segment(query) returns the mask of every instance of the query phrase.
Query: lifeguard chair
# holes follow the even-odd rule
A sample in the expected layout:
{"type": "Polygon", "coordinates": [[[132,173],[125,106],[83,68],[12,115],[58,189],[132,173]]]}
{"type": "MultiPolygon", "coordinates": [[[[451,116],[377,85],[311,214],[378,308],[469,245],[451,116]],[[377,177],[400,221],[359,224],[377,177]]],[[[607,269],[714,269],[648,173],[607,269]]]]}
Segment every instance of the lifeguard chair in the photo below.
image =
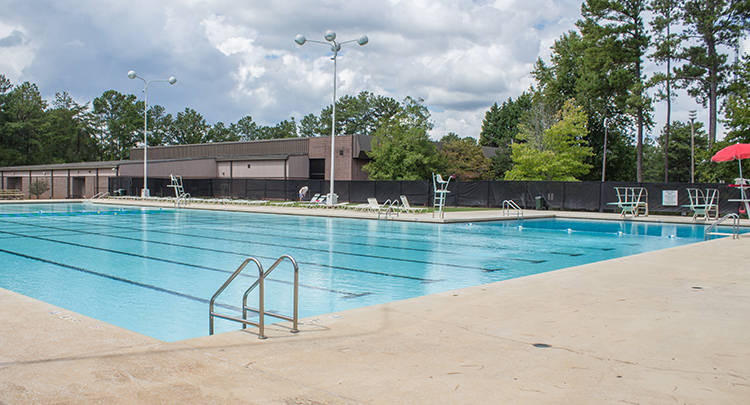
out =
{"type": "Polygon", "coordinates": [[[174,199],[175,206],[179,207],[181,204],[187,205],[189,204],[190,194],[184,192],[183,182],[181,176],[179,175],[170,174],[171,182],[167,187],[174,188],[175,192],[175,201],[174,199]]]}
{"type": "Polygon", "coordinates": [[[435,209],[437,209],[440,218],[444,218],[444,214],[443,209],[445,205],[446,195],[451,192],[447,190],[450,180],[450,176],[447,180],[443,180],[441,175],[439,174],[432,173],[434,193],[433,210],[432,218],[434,218],[435,209]]]}

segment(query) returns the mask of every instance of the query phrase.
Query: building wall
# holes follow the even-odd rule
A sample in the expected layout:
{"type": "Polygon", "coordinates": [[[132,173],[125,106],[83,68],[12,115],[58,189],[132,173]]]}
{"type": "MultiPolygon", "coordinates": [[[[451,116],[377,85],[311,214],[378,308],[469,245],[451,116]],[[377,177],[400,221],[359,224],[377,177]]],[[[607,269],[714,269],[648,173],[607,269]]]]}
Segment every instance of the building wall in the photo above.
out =
{"type": "Polygon", "coordinates": [[[23,170],[2,171],[2,185],[3,189],[12,188],[18,188],[24,193],[27,200],[36,198],[29,193],[30,184],[37,180],[45,181],[50,189],[40,195],[38,199],[61,199],[70,198],[75,196],[74,184],[80,185],[80,193],[77,197],[90,198],[101,191],[107,191],[109,178],[117,175],[116,171],[109,168],[95,168],[91,169],[23,170]]]}
{"type": "Polygon", "coordinates": [[[289,156],[287,163],[287,177],[291,179],[309,179],[309,157],[305,155],[300,155],[296,156],[289,156]]]}
{"type": "MultiPolygon", "coordinates": [[[[185,178],[218,178],[217,163],[214,158],[208,159],[171,160],[167,161],[147,161],[148,177],[161,178],[169,178],[171,174],[179,175],[185,178]]],[[[119,175],[123,177],[143,178],[143,161],[128,161],[120,164],[119,169],[119,175]]]]}
{"type": "Polygon", "coordinates": [[[254,160],[250,161],[247,160],[243,161],[232,161],[232,178],[267,178],[284,179],[286,175],[286,160],[254,160]]]}
{"type": "MultiPolygon", "coordinates": [[[[337,136],[335,141],[334,168],[334,172],[335,180],[367,180],[368,176],[366,172],[362,172],[361,167],[367,163],[366,159],[355,159],[353,155],[355,151],[354,142],[354,137],[350,135],[337,136]]],[[[325,159],[326,163],[325,179],[330,179],[330,165],[331,137],[322,137],[320,138],[310,138],[309,149],[309,158],[314,159],[325,159]]]]}

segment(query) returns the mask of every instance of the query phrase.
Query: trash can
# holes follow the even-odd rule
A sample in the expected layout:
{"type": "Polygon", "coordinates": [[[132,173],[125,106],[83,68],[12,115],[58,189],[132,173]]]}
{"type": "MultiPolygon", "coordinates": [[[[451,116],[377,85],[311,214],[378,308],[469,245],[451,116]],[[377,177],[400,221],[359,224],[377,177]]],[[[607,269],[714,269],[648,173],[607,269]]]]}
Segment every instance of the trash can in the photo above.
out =
{"type": "Polygon", "coordinates": [[[545,200],[543,196],[538,196],[536,197],[535,198],[535,209],[538,210],[542,210],[546,209],[547,205],[545,200]]]}

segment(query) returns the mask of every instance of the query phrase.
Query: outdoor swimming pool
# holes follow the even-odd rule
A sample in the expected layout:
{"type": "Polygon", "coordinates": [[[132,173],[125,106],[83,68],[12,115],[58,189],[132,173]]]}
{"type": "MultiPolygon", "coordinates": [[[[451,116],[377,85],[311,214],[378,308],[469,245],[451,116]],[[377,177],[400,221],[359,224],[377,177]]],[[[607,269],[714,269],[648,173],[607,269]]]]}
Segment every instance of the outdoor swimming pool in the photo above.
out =
{"type": "MultiPolygon", "coordinates": [[[[0,204],[0,287],[19,293],[162,340],[171,341],[208,335],[208,300],[236,268],[249,256],[257,257],[266,269],[282,254],[294,256],[300,267],[300,318],[314,316],[539,273],[654,250],[697,242],[703,239],[703,226],[627,222],[550,219],[488,222],[469,224],[437,224],[210,211],[140,208],[74,203],[66,204],[0,204]]],[[[287,261],[268,277],[266,285],[266,310],[292,314],[292,267],[287,261]]],[[[257,278],[257,269],[246,269],[218,300],[229,314],[240,305],[242,293],[257,278]]],[[[216,333],[240,329],[239,323],[216,319],[216,333]]],[[[251,295],[250,304],[257,306],[257,297],[251,295]]],[[[269,317],[267,323],[279,321],[269,317]]]]}

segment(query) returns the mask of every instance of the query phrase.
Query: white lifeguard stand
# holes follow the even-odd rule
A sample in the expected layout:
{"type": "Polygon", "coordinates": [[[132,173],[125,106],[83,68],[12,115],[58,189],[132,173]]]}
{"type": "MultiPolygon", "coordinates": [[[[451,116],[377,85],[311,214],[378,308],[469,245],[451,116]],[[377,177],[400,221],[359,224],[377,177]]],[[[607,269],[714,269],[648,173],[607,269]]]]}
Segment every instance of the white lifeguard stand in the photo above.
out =
{"type": "Polygon", "coordinates": [[[175,198],[174,200],[175,206],[179,207],[181,204],[188,205],[189,203],[190,195],[189,193],[185,193],[181,176],[179,175],[170,174],[171,184],[167,185],[167,187],[174,188],[175,192],[175,198]]]}
{"type": "Polygon", "coordinates": [[[450,176],[447,180],[443,180],[441,175],[439,174],[432,173],[433,181],[434,194],[433,209],[432,217],[434,218],[435,209],[437,208],[439,216],[439,218],[444,218],[444,214],[443,209],[445,205],[446,197],[447,194],[451,192],[447,190],[450,180],[450,176]]]}

